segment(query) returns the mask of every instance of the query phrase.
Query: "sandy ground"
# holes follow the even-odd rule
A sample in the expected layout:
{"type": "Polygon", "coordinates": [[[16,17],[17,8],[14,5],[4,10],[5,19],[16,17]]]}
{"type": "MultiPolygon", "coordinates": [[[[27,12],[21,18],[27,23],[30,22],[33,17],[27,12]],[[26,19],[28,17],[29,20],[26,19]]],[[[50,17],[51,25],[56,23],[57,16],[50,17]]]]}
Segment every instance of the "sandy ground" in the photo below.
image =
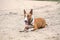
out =
{"type": "MultiPolygon", "coordinates": [[[[11,10],[0,10],[0,40],[60,40],[60,3],[56,2],[51,2],[43,1],[37,2],[33,2],[29,1],[31,2],[24,2],[20,5],[22,5],[21,8],[18,9],[18,8],[11,10]],[[32,7],[33,11],[34,15],[33,13],[34,17],[41,17],[45,18],[46,22],[47,22],[48,26],[45,27],[47,28],[40,29],[33,32],[19,32],[19,31],[24,29],[24,22],[23,9],[27,9],[25,10],[28,12],[27,10],[30,10],[32,7]]],[[[20,6],[19,5],[19,7],[20,7],[20,6]]]]}

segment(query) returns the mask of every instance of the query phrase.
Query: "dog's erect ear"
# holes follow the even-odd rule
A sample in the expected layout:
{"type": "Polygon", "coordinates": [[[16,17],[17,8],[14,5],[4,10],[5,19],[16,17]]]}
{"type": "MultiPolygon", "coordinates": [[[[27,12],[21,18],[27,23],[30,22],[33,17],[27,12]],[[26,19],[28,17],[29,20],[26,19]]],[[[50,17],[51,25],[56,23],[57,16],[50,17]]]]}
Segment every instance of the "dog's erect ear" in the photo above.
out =
{"type": "Polygon", "coordinates": [[[33,9],[31,9],[30,14],[33,14],[33,9]]]}
{"type": "Polygon", "coordinates": [[[25,8],[24,10],[24,14],[26,14],[25,8]]]}

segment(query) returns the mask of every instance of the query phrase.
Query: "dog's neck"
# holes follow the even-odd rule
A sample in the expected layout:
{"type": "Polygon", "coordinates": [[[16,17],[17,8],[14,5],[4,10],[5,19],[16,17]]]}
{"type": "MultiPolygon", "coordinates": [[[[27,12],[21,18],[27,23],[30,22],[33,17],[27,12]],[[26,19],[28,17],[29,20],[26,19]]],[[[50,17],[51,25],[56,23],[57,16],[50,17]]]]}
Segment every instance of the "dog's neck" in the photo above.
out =
{"type": "Polygon", "coordinates": [[[34,25],[34,17],[32,15],[32,17],[28,23],[30,25],[34,25]]]}
{"type": "Polygon", "coordinates": [[[32,19],[28,20],[28,25],[32,25],[31,24],[33,20],[33,18],[30,18],[32,19]]]}

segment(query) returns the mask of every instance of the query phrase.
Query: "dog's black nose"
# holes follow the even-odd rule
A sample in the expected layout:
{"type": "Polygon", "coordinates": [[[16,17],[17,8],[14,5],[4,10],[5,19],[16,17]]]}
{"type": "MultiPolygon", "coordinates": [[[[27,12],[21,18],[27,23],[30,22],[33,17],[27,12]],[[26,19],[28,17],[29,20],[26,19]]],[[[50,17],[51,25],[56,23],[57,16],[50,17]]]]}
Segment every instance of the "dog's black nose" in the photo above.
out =
{"type": "Polygon", "coordinates": [[[25,23],[27,23],[27,20],[25,20],[25,23]]]}

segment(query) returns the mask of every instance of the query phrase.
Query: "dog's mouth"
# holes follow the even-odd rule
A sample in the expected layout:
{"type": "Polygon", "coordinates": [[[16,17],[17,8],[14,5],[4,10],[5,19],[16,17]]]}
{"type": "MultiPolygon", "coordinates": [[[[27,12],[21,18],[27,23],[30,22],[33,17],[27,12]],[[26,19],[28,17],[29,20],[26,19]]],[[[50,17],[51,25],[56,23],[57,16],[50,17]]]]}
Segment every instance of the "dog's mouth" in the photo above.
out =
{"type": "Polygon", "coordinates": [[[27,25],[30,25],[32,23],[29,21],[25,21],[26,26],[27,25]]]}
{"type": "Polygon", "coordinates": [[[25,24],[27,25],[31,25],[31,22],[34,20],[32,19],[30,20],[25,20],[25,24]]]}
{"type": "Polygon", "coordinates": [[[25,24],[28,25],[28,21],[25,20],[25,24]]]}

